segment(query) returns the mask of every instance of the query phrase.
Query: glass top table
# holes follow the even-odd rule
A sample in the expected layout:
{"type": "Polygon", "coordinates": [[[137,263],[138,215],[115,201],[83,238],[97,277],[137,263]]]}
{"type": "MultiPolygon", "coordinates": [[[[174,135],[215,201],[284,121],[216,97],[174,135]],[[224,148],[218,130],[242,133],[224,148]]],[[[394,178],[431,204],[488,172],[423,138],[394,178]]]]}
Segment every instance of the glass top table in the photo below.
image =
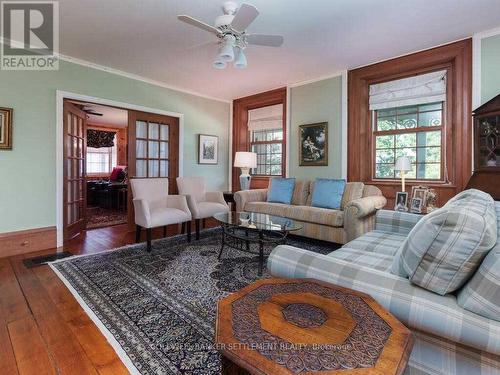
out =
{"type": "Polygon", "coordinates": [[[227,212],[225,213],[219,213],[212,216],[220,223],[222,230],[222,242],[219,255],[220,260],[223,251],[226,246],[242,251],[259,255],[259,263],[258,276],[262,275],[264,256],[264,247],[266,244],[271,245],[276,245],[285,243],[289,232],[299,230],[302,228],[297,222],[288,218],[253,212],[227,212]],[[258,244],[258,252],[252,250],[251,242],[258,244]]]}

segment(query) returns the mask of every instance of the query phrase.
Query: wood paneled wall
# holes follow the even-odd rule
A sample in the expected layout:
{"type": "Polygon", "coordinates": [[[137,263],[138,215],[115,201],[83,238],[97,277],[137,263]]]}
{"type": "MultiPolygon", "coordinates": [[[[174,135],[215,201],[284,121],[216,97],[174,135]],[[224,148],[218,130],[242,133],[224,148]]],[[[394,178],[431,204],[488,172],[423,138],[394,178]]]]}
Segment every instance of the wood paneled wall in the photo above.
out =
{"type": "Polygon", "coordinates": [[[446,127],[446,143],[445,152],[448,181],[440,183],[431,183],[424,181],[407,181],[407,191],[411,193],[411,187],[415,185],[424,185],[436,189],[438,196],[438,205],[442,205],[453,196],[464,189],[472,173],[472,119],[471,115],[472,79],[472,39],[466,39],[461,41],[368,66],[349,71],[348,76],[348,181],[360,181],[378,186],[388,199],[388,207],[392,209],[396,192],[401,190],[400,181],[386,181],[374,179],[373,172],[372,133],[372,120],[369,108],[369,88],[371,84],[383,82],[443,69],[447,69],[447,99],[445,111],[446,127]]]}
{"type": "MultiPolygon", "coordinates": [[[[287,103],[286,96],[286,87],[277,89],[234,100],[233,105],[233,142],[232,146],[233,154],[233,160],[237,151],[249,151],[250,143],[248,127],[248,110],[279,104],[283,104],[283,124],[286,124],[287,103]]],[[[268,188],[269,177],[259,176],[252,176],[251,188],[268,188]]],[[[233,191],[240,191],[239,179],[240,169],[232,167],[232,181],[233,191]]],[[[286,165],[286,146],[283,150],[283,176],[285,175],[286,165]]],[[[284,130],[283,136],[286,141],[286,127],[282,126],[284,130]]]]}

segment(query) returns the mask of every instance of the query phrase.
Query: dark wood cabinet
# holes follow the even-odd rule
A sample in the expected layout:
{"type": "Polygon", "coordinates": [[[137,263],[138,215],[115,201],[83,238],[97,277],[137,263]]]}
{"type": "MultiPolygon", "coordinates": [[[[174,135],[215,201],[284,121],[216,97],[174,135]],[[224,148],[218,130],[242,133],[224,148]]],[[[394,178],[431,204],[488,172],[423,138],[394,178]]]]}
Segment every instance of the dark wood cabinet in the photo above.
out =
{"type": "Polygon", "coordinates": [[[473,112],[474,122],[474,172],[466,188],[474,188],[482,190],[492,195],[495,200],[500,200],[500,94],[478,108],[473,112]]]}
{"type": "Polygon", "coordinates": [[[474,111],[474,133],[475,147],[474,172],[487,171],[495,171],[500,172],[500,94],[474,111]]]}

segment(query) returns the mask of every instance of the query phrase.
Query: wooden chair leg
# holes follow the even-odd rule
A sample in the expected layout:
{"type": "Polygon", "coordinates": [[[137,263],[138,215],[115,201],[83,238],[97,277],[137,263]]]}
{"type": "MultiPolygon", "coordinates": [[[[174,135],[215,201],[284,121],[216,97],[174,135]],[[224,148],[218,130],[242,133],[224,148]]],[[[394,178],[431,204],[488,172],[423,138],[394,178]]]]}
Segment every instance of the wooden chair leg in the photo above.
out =
{"type": "Polygon", "coordinates": [[[136,225],[136,230],[135,241],[136,243],[140,242],[141,227],[138,225],[136,225]]]}
{"type": "Polygon", "coordinates": [[[195,226],[196,236],[196,240],[199,240],[200,236],[200,219],[195,219],[195,226]]]}
{"type": "Polygon", "coordinates": [[[163,228],[163,237],[166,237],[167,235],[167,228],[166,224],[163,228]]]}
{"type": "MultiPolygon", "coordinates": [[[[191,221],[188,221],[187,224],[187,242],[191,242],[191,221]]],[[[182,223],[183,227],[187,223],[182,223]]]]}
{"type": "Polygon", "coordinates": [[[206,227],[206,219],[204,219],[206,218],[202,219],[202,229],[205,229],[206,227]]]}
{"type": "Polygon", "coordinates": [[[184,234],[186,229],[186,222],[183,222],[181,225],[181,234],[184,234]]]}
{"type": "Polygon", "coordinates": [[[151,252],[152,250],[151,242],[152,238],[152,230],[151,228],[147,228],[146,233],[147,231],[147,252],[151,252]]]}

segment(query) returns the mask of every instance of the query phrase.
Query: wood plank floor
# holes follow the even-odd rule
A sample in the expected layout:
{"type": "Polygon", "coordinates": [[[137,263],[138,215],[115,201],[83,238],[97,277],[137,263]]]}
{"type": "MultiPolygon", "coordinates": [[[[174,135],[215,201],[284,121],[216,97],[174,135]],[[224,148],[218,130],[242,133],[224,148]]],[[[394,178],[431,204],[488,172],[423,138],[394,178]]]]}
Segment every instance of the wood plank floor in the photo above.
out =
{"type": "MultiPolygon", "coordinates": [[[[0,258],[0,375],[19,374],[111,374],[116,375],[129,373],[108,342],[61,281],[47,265],[29,269],[24,266],[23,259],[56,252],[56,249],[6,258],[0,258]]],[[[129,232],[126,225],[105,228],[90,230],[69,242],[63,249],[74,254],[89,254],[101,252],[135,242],[135,233],[129,232]]],[[[179,229],[175,226],[169,227],[168,235],[177,234],[179,229]]],[[[155,239],[163,236],[163,230],[159,229],[152,234],[155,239]]],[[[209,222],[207,226],[213,226],[214,222],[209,222]]]]}

